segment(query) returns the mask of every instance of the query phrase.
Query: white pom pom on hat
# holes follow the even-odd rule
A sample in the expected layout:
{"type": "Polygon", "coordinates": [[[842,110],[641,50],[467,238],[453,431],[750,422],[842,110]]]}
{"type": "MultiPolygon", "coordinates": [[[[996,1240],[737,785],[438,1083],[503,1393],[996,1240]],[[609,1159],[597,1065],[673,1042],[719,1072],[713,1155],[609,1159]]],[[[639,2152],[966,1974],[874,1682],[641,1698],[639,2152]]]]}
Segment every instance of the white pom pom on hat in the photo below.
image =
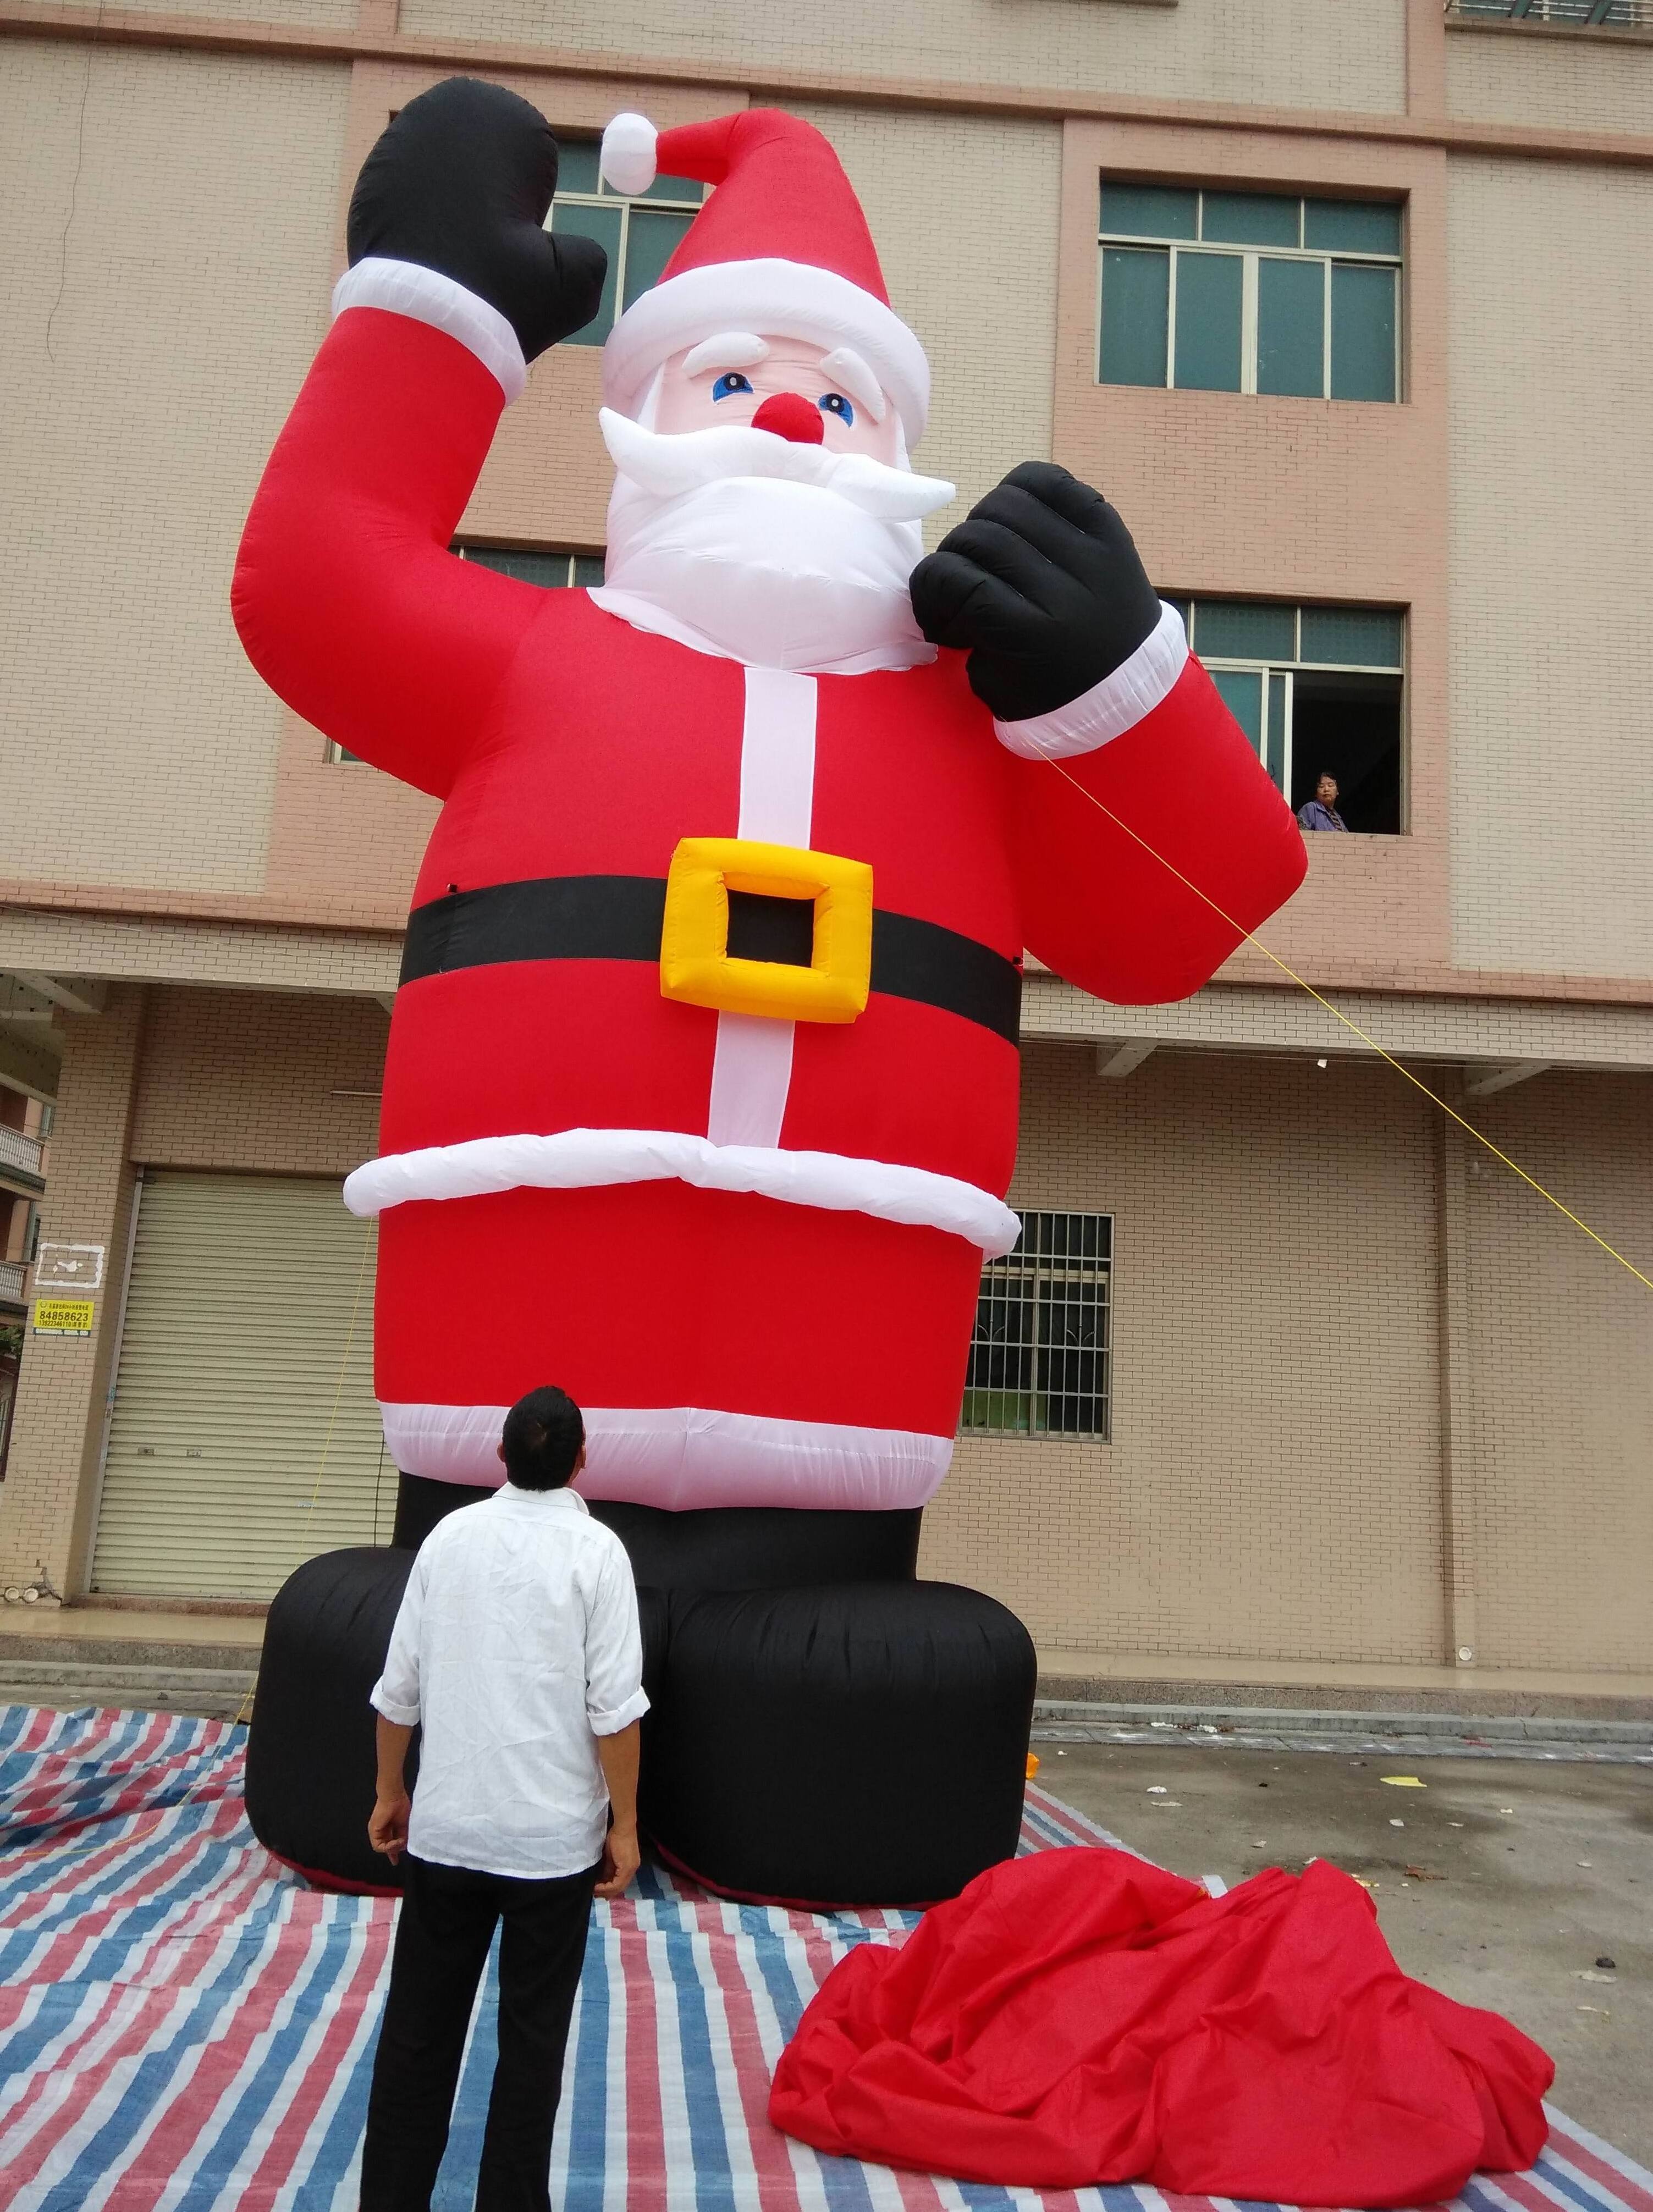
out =
{"type": "Polygon", "coordinates": [[[641,114],[627,111],[614,117],[604,130],[599,162],[602,177],[619,194],[629,196],[643,193],[655,182],[658,133],[654,125],[641,114]]]}

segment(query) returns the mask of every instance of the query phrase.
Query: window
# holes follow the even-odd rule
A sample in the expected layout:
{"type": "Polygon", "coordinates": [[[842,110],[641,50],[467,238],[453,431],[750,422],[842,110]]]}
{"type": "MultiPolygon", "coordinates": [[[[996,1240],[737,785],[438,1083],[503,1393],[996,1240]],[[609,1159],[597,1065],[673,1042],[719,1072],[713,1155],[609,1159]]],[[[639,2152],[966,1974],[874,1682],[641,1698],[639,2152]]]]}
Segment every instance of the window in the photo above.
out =
{"type": "Polygon", "coordinates": [[[1319,775],[1330,772],[1340,784],[1338,811],[1352,831],[1395,835],[1401,829],[1401,712],[1404,616],[1391,609],[1181,599],[1176,603],[1189,629],[1190,644],[1294,811],[1312,799],[1319,775]]]}
{"type": "Polygon", "coordinates": [[[1492,20],[1521,21],[1537,25],[1578,28],[1596,27],[1611,29],[1653,27],[1653,15],[1649,9],[1649,0],[1446,0],[1449,18],[1471,21],[1492,20]]]}
{"type": "Polygon", "coordinates": [[[1399,392],[1400,204],[1170,187],[1103,179],[1100,204],[1101,308],[1098,378],[1103,383],[1367,401],[1395,401],[1399,392]]]}
{"type": "Polygon", "coordinates": [[[479,545],[460,545],[453,548],[459,558],[474,562],[495,572],[546,588],[600,586],[604,580],[604,558],[601,555],[589,556],[562,549],[540,550],[479,545]]]}
{"type": "MultiPolygon", "coordinates": [[[[460,559],[471,561],[496,572],[546,588],[599,586],[604,581],[605,558],[561,549],[544,550],[480,545],[455,545],[451,549],[460,559]]],[[[324,758],[334,764],[362,764],[359,757],[329,740],[324,758]]]]}
{"type": "Polygon", "coordinates": [[[552,229],[574,232],[597,240],[608,253],[608,271],[598,317],[564,343],[598,346],[604,343],[617,315],[659,280],[666,263],[704,200],[706,188],[700,183],[679,178],[658,176],[644,194],[628,198],[617,194],[599,178],[599,142],[578,139],[561,141],[558,187],[546,223],[552,229]]]}
{"type": "Polygon", "coordinates": [[[1021,1238],[1014,1252],[984,1264],[960,1425],[964,1431],[1082,1436],[1106,1440],[1109,1434],[1111,1217],[1104,1215],[1023,1211],[1021,1238]]]}

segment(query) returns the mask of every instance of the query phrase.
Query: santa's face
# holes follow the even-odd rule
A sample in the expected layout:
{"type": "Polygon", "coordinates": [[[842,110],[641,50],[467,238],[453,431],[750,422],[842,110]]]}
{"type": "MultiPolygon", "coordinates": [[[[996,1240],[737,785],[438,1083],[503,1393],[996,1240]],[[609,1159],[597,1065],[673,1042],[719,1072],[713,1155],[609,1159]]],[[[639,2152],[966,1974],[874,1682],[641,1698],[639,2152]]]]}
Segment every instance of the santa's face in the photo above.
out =
{"type": "Polygon", "coordinates": [[[664,366],[656,395],[653,428],[669,435],[727,424],[750,425],[768,400],[786,393],[798,396],[819,412],[823,442],[831,451],[860,453],[892,467],[900,460],[896,415],[867,362],[847,349],[830,349],[799,340],[732,331],[676,354],[664,366]]]}
{"type": "Polygon", "coordinates": [[[605,409],[600,421],[618,475],[609,514],[607,586],[611,605],[642,621],[651,608],[683,634],[755,665],[812,671],[906,666],[929,656],[912,614],[907,581],[921,552],[920,518],[953,498],[953,486],[915,475],[907,465],[896,410],[859,354],[757,333],[727,331],[674,355],[660,369],[634,422],[605,409]]]}

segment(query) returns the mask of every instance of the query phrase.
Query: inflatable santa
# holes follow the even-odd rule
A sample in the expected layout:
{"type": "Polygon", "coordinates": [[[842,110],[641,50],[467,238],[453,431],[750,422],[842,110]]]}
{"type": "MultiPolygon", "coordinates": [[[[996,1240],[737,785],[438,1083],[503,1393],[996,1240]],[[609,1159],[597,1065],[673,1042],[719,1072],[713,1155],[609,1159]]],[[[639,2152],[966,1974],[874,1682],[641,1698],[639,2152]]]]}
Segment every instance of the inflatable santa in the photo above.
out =
{"type": "MultiPolygon", "coordinates": [[[[1021,952],[1115,1001],[1182,997],[1283,898],[1304,867],[1292,819],[1147,580],[1123,523],[1097,494],[1048,463],[1018,467],[926,559],[919,526],[954,489],[912,469],[929,398],[924,349],[890,306],[865,218],[826,139],[796,117],[757,109],[662,133],[628,114],[605,134],[603,173],[618,192],[643,192],[659,171],[715,186],[655,287],[620,315],[605,347],[602,431],[617,468],[602,588],[544,591],[456,558],[449,546],[496,428],[537,355],[595,314],[605,268],[595,243],[546,228],[557,151],[538,111],[498,88],[454,79],[408,104],[368,156],[353,199],[335,320],[267,469],[244,536],[233,603],[249,656],[286,702],[347,749],[443,802],[414,896],[385,1076],[380,1152],[346,1183],[347,1203],[380,1219],[375,1370],[388,1450],[404,1476],[401,1537],[498,1479],[502,1413],[528,1387],[554,1379],[583,1407],[590,1445],[584,1492],[626,1538],[648,1599],[653,1697],[644,1809],[664,1850],[732,1891],[842,1902],[939,1897],[1014,1846],[1033,1660],[1021,1626],[986,1597],[912,1579],[919,1514],[949,1466],[983,1257],[1011,1248],[1021,952]],[[1118,825],[1147,831],[1169,869],[1118,825]]],[[[301,1571],[271,1615],[250,1791],[266,1842],[325,1873],[349,1874],[318,1792],[315,1682],[369,1681],[406,1553],[337,1555],[301,1571]]]]}

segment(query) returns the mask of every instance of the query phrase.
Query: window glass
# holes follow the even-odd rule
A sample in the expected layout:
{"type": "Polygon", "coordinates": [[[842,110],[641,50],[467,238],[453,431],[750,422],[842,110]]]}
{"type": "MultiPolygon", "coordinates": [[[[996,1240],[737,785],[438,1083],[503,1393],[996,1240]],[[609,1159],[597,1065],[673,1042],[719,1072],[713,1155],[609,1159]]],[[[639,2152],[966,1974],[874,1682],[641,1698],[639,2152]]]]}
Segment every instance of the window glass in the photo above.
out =
{"type": "Polygon", "coordinates": [[[556,187],[558,193],[586,193],[595,195],[599,189],[599,142],[594,139],[558,139],[559,159],[556,187]]]}
{"type": "Polygon", "coordinates": [[[569,580],[570,556],[565,551],[554,552],[489,546],[467,546],[463,555],[465,559],[494,571],[543,587],[565,587],[569,580]]]}
{"type": "Polygon", "coordinates": [[[1227,708],[1257,751],[1261,754],[1263,727],[1262,695],[1265,678],[1261,672],[1217,668],[1210,671],[1212,680],[1227,708]]]}
{"type": "Polygon", "coordinates": [[[1403,617],[1398,612],[1376,609],[1304,606],[1302,611],[1301,659],[1304,662],[1399,669],[1402,664],[1403,617]]]}
{"type": "Polygon", "coordinates": [[[1256,388],[1260,393],[1321,398],[1324,390],[1324,321],[1325,264],[1316,261],[1263,258],[1258,263],[1256,388]]]}
{"type": "Polygon", "coordinates": [[[1331,395],[1334,399],[1388,401],[1395,400],[1397,273],[1394,269],[1354,264],[1332,264],[1331,395]]]}
{"type": "Polygon", "coordinates": [[[1102,186],[1100,228],[1104,234],[1193,240],[1197,234],[1198,193],[1194,191],[1115,183],[1107,179],[1102,186]]]}
{"type": "Polygon", "coordinates": [[[1164,386],[1166,380],[1170,254],[1164,252],[1105,247],[1103,255],[1100,379],[1105,384],[1164,386]]]}
{"type": "Polygon", "coordinates": [[[1102,342],[1097,370],[1099,381],[1300,397],[1394,401],[1399,397],[1401,206],[1395,203],[1307,199],[1280,193],[1185,189],[1100,179],[1102,342]],[[1115,242],[1127,239],[1176,240],[1167,264],[1129,258],[1152,250],[1115,242]],[[1159,364],[1162,337],[1170,373],[1159,364]]]}
{"type": "Polygon", "coordinates": [[[575,556],[573,563],[573,581],[575,586],[585,588],[601,586],[605,580],[605,563],[603,556],[575,556]]]}
{"type": "Polygon", "coordinates": [[[688,203],[697,206],[703,201],[707,188],[696,180],[659,174],[643,194],[635,196],[645,199],[688,203]]]}
{"type": "Polygon", "coordinates": [[[1298,246],[1300,201],[1297,198],[1249,193],[1206,191],[1203,195],[1201,237],[1204,241],[1247,245],[1298,246]]]}
{"type": "Polygon", "coordinates": [[[599,310],[594,319],[565,342],[578,345],[602,345],[613,323],[619,271],[622,228],[626,211],[623,205],[600,206],[564,202],[558,198],[551,210],[551,227],[555,232],[573,233],[594,239],[604,246],[609,258],[599,310]]]}
{"type": "Polygon", "coordinates": [[[1238,392],[1241,388],[1243,262],[1241,256],[1183,251],[1177,255],[1175,364],[1175,382],[1179,388],[1238,392]]]}
{"type": "Polygon", "coordinates": [[[659,282],[668,258],[688,230],[694,218],[689,216],[635,209],[630,215],[627,246],[623,308],[629,308],[640,295],[659,282]]]}
{"type": "Polygon", "coordinates": [[[1196,603],[1194,647],[1202,659],[1229,659],[1291,661],[1297,658],[1295,610],[1291,606],[1267,604],[1204,600],[1196,603]]]}
{"type": "Polygon", "coordinates": [[[1401,207],[1393,203],[1308,200],[1304,204],[1304,247],[1401,257],[1401,207]]]}

